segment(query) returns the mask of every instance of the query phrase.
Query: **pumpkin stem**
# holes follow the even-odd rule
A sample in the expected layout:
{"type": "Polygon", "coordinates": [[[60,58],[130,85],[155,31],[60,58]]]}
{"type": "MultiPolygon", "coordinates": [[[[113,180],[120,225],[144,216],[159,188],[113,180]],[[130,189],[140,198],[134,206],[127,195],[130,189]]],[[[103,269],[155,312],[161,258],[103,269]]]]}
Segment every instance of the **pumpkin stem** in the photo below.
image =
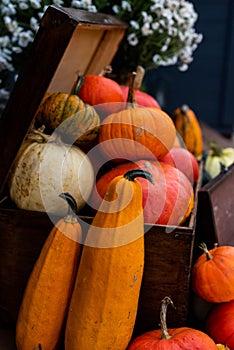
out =
{"type": "Polygon", "coordinates": [[[155,184],[151,173],[145,170],[141,169],[133,169],[128,171],[124,174],[124,178],[125,178],[130,181],[135,181],[133,180],[137,177],[141,177],[146,179],[152,183],[153,184],[155,184]]]}
{"type": "Polygon", "coordinates": [[[165,340],[172,338],[171,337],[168,332],[166,321],[166,317],[168,305],[172,305],[175,309],[175,307],[171,299],[171,298],[166,296],[161,302],[160,319],[160,323],[162,335],[162,339],[166,339],[165,340]]]}
{"type": "Polygon", "coordinates": [[[206,255],[207,259],[208,260],[212,260],[213,258],[208,249],[205,243],[203,241],[199,246],[200,250],[201,248],[206,255]]]}
{"type": "Polygon", "coordinates": [[[72,195],[67,192],[59,194],[59,197],[67,201],[68,205],[68,212],[64,220],[69,222],[76,222],[76,218],[78,214],[78,210],[76,201],[75,200],[72,196],[72,195]],[[75,221],[74,220],[75,218],[75,221]]]}
{"type": "Polygon", "coordinates": [[[210,148],[212,152],[212,156],[214,156],[221,157],[223,152],[222,153],[222,148],[214,141],[210,141],[209,144],[210,148]]]}
{"type": "Polygon", "coordinates": [[[42,350],[42,345],[40,344],[38,344],[38,350],[42,350]]]}
{"type": "Polygon", "coordinates": [[[27,139],[33,141],[33,142],[44,143],[48,142],[50,138],[50,136],[46,134],[45,135],[42,128],[37,129],[39,130],[34,129],[27,135],[27,139]]]}
{"type": "Polygon", "coordinates": [[[70,94],[71,95],[78,95],[80,89],[84,82],[84,78],[85,79],[83,75],[79,74],[78,75],[78,76],[73,86],[72,87],[70,94]]]}
{"type": "Polygon", "coordinates": [[[137,72],[136,74],[136,72],[132,72],[129,79],[129,89],[128,93],[127,102],[128,103],[131,105],[131,108],[134,108],[136,104],[136,100],[134,90],[134,84],[137,72]]]}
{"type": "Polygon", "coordinates": [[[142,66],[138,65],[136,71],[136,75],[134,83],[134,89],[140,89],[145,74],[145,70],[142,66]]]}
{"type": "Polygon", "coordinates": [[[112,72],[112,68],[111,65],[107,65],[106,67],[105,65],[98,75],[101,76],[105,76],[106,74],[110,74],[112,72]]]}
{"type": "Polygon", "coordinates": [[[184,114],[185,115],[189,109],[189,106],[185,104],[184,103],[181,107],[181,111],[183,115],[184,114]]]}

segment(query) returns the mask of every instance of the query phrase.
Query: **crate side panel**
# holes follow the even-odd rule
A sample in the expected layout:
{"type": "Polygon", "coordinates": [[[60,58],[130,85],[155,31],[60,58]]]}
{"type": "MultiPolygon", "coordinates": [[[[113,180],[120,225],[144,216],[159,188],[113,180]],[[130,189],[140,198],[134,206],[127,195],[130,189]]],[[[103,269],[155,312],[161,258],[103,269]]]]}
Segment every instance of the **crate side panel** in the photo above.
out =
{"type": "Polygon", "coordinates": [[[104,35],[100,44],[97,48],[97,49],[93,58],[90,65],[87,68],[86,74],[87,73],[99,74],[105,65],[110,64],[114,56],[118,49],[119,44],[121,41],[124,35],[124,30],[120,28],[118,29],[105,31],[104,35]]]}
{"type": "MultiPolygon", "coordinates": [[[[85,74],[89,65],[90,65],[94,55],[102,39],[105,29],[97,28],[82,28],[78,25],[75,31],[65,52],[61,61],[49,86],[48,91],[51,92],[63,92],[70,93],[73,85],[77,78],[77,74],[85,74]]],[[[95,66],[95,62],[90,72],[92,74],[96,73],[95,66]]],[[[107,61],[103,61],[104,64],[111,63],[108,59],[107,61]]]]}
{"type": "Polygon", "coordinates": [[[155,329],[160,321],[159,316],[161,304],[161,300],[166,296],[171,297],[176,308],[169,310],[167,315],[168,327],[177,327],[185,325],[188,319],[188,311],[190,288],[190,280],[194,240],[194,236],[193,231],[182,232],[178,229],[170,233],[159,231],[157,225],[145,234],[145,263],[144,272],[139,302],[135,333],[140,334],[146,331],[155,329]]]}
{"type": "Polygon", "coordinates": [[[14,322],[16,319],[18,310],[26,283],[33,266],[40,252],[46,238],[52,227],[52,223],[46,214],[19,210],[8,210],[0,209],[0,239],[1,243],[0,248],[0,305],[5,314],[5,320],[9,322],[14,322]]]}

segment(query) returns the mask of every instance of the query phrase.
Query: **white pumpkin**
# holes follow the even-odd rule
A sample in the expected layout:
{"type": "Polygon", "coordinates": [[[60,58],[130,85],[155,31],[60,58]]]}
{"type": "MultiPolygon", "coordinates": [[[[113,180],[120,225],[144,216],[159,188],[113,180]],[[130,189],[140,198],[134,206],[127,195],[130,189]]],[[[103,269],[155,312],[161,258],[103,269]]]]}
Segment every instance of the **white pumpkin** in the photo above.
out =
{"type": "Polygon", "coordinates": [[[216,177],[222,170],[222,166],[227,167],[231,166],[234,162],[234,148],[232,147],[221,148],[217,143],[211,142],[209,151],[207,153],[204,158],[205,159],[205,163],[204,167],[206,171],[209,175],[211,179],[216,177]]]}
{"type": "Polygon", "coordinates": [[[35,130],[22,145],[17,155],[10,173],[8,181],[10,196],[13,202],[21,209],[36,211],[40,211],[63,216],[67,214],[67,205],[64,200],[58,196],[63,192],[68,192],[73,196],[77,203],[78,210],[80,210],[86,203],[94,185],[94,173],[92,165],[87,155],[76,146],[63,144],[60,138],[53,135],[51,137],[35,130]]]}

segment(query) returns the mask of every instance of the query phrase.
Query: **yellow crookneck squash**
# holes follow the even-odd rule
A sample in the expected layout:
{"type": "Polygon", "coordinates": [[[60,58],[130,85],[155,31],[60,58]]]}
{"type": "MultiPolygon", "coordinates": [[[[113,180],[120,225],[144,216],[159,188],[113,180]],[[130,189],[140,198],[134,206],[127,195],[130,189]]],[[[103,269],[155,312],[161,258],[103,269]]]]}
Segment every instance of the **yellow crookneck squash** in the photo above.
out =
{"type": "Polygon", "coordinates": [[[56,223],[49,234],[43,246],[40,254],[34,266],[26,286],[18,316],[16,328],[16,342],[17,350],[53,350],[57,349],[61,340],[61,334],[64,328],[66,317],[79,262],[81,248],[82,230],[76,215],[76,203],[73,198],[67,193],[62,193],[61,198],[66,199],[69,204],[69,210],[67,215],[56,223]]]}
{"type": "Polygon", "coordinates": [[[105,349],[118,350],[125,350],[131,338],[135,322],[144,265],[144,227],[142,203],[142,188],[136,177],[145,177],[152,182],[152,178],[149,172],[139,169],[129,170],[124,176],[117,176],[112,180],[96,215],[88,231],[83,249],[76,281],[69,309],[65,334],[65,350],[85,350],[90,349],[101,350],[105,349]]]}
{"type": "Polygon", "coordinates": [[[203,140],[202,131],[198,120],[194,112],[190,107],[186,105],[181,105],[183,106],[179,107],[173,112],[172,119],[175,125],[176,129],[183,141],[187,149],[197,158],[201,158],[203,151],[203,140]]]}

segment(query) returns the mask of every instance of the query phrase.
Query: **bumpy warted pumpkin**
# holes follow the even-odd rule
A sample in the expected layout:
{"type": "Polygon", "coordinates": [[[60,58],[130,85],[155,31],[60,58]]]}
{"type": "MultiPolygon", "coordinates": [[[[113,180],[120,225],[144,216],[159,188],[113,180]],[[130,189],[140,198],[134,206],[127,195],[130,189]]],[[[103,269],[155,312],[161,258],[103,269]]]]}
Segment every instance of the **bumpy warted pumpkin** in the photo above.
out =
{"type": "Polygon", "coordinates": [[[155,184],[154,186],[140,177],[138,181],[142,184],[143,197],[144,217],[145,222],[150,223],[178,225],[183,223],[190,214],[194,203],[194,192],[191,184],[184,174],[174,167],[163,162],[143,160],[141,160],[134,162],[125,162],[114,167],[102,175],[97,181],[89,201],[90,205],[94,208],[98,208],[102,199],[105,195],[108,186],[111,180],[116,176],[123,175],[128,170],[138,168],[150,171],[153,177],[155,184]]]}
{"type": "Polygon", "coordinates": [[[195,157],[200,158],[203,152],[203,140],[202,131],[198,120],[194,112],[190,107],[186,105],[182,105],[182,106],[177,108],[173,113],[172,116],[176,129],[182,138],[184,142],[186,147],[190,152],[194,154],[195,157]]]}
{"type": "Polygon", "coordinates": [[[49,234],[43,246],[40,254],[34,266],[27,283],[24,293],[17,320],[16,331],[16,342],[18,350],[41,349],[46,349],[53,350],[57,349],[61,341],[62,332],[75,279],[81,251],[82,231],[80,224],[77,219],[77,210],[75,200],[67,193],[62,193],[61,198],[66,199],[69,204],[69,209],[67,215],[56,223],[49,234]]]}
{"type": "Polygon", "coordinates": [[[58,197],[61,192],[68,192],[73,196],[77,203],[78,209],[81,209],[85,204],[92,190],[94,183],[94,174],[93,167],[87,155],[75,146],[69,146],[63,143],[58,135],[49,136],[36,130],[31,134],[29,134],[27,139],[20,148],[10,172],[8,182],[11,199],[19,208],[28,210],[43,211],[50,213],[61,215],[65,215],[67,208],[64,201],[58,197]]]}
{"type": "Polygon", "coordinates": [[[139,296],[144,266],[144,226],[142,204],[142,189],[140,183],[134,178],[143,176],[152,182],[151,173],[137,169],[128,172],[121,176],[114,178],[108,187],[108,191],[88,231],[83,249],[75,285],[68,314],[65,337],[65,350],[81,350],[92,349],[101,350],[105,349],[118,350],[125,350],[131,338],[135,322],[139,296]]]}
{"type": "Polygon", "coordinates": [[[160,316],[160,321],[161,329],[158,329],[144,333],[133,340],[129,345],[128,350],[145,350],[143,349],[152,350],[194,350],[217,350],[217,347],[213,340],[206,334],[203,332],[189,327],[171,328],[168,329],[166,323],[166,314],[168,305],[172,304],[172,300],[168,297],[165,297],[162,301],[162,306],[160,316]]]}
{"type": "Polygon", "coordinates": [[[197,258],[192,270],[192,284],[194,292],[203,299],[208,302],[215,303],[226,302],[230,301],[234,299],[234,247],[230,246],[216,246],[212,249],[209,250],[204,242],[200,246],[203,251],[203,254],[197,258]]]}
{"type": "Polygon", "coordinates": [[[72,144],[81,145],[95,139],[98,135],[100,123],[100,118],[95,109],[91,106],[83,102],[83,100],[77,96],[76,91],[82,83],[81,77],[79,77],[78,82],[70,94],[61,92],[47,93],[40,105],[35,117],[35,125],[39,127],[44,124],[48,130],[54,130],[57,128],[63,140],[72,144]]]}

